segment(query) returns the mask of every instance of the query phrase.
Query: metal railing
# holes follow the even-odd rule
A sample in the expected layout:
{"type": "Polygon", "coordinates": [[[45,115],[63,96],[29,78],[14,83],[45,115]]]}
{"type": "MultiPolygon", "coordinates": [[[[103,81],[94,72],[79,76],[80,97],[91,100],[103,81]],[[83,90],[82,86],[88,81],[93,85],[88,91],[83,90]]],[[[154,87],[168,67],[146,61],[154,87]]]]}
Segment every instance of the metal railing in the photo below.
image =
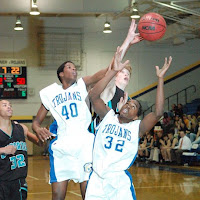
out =
{"type": "MultiPolygon", "coordinates": [[[[189,103],[188,100],[188,93],[187,93],[189,89],[193,88],[195,93],[196,91],[196,86],[194,85],[190,85],[192,86],[189,86],[172,95],[164,99],[167,101],[167,106],[169,111],[170,109],[170,104],[169,106],[170,102],[170,99],[173,97],[177,98],[176,99],[176,104],[179,104],[179,93],[180,95],[183,91],[184,95],[184,100],[185,104],[188,103],[189,103]]],[[[147,109],[143,112],[143,118],[145,115],[145,113],[150,112],[154,111],[153,110],[153,107],[156,105],[154,104],[152,105],[147,109]]],[[[182,98],[181,100],[183,100],[182,98]]]]}

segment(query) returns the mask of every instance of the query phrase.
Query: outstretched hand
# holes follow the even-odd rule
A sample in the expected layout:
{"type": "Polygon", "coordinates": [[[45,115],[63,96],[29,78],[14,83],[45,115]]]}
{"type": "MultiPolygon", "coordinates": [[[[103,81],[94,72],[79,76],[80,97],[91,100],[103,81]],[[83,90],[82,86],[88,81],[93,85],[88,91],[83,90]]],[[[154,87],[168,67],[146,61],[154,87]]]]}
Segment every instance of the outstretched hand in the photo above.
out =
{"type": "Polygon", "coordinates": [[[159,66],[155,66],[156,70],[156,73],[159,78],[163,78],[165,74],[169,68],[171,64],[172,59],[171,55],[168,60],[166,56],[165,58],[165,62],[162,68],[160,69],[159,70],[159,66]]]}
{"type": "Polygon", "coordinates": [[[143,39],[140,35],[139,33],[135,33],[137,26],[137,24],[136,24],[134,19],[133,18],[128,32],[128,33],[127,37],[130,42],[131,45],[139,42],[143,40],[143,39]]]}
{"type": "Polygon", "coordinates": [[[125,105],[128,100],[128,94],[126,91],[124,94],[124,97],[121,97],[120,100],[117,105],[118,111],[120,111],[123,106],[124,105],[125,105]]]}
{"type": "Polygon", "coordinates": [[[122,49],[120,52],[120,48],[118,45],[117,50],[114,57],[114,61],[113,70],[116,71],[121,71],[129,62],[129,60],[127,60],[123,63],[122,64],[121,59],[122,55],[121,57],[122,51],[122,49]]]}

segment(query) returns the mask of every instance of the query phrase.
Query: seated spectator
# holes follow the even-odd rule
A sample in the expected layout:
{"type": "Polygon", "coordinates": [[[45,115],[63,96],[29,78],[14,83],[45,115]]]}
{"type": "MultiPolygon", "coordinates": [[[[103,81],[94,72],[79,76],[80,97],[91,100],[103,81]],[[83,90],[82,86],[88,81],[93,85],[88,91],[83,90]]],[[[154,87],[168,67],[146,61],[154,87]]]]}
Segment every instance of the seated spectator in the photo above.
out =
{"type": "Polygon", "coordinates": [[[142,144],[140,144],[138,151],[138,153],[139,157],[146,158],[148,158],[150,154],[151,149],[153,145],[153,138],[149,132],[147,132],[144,140],[142,144]]]}
{"type": "Polygon", "coordinates": [[[160,150],[161,142],[160,144],[163,134],[163,128],[162,130],[161,126],[155,126],[154,131],[154,140],[152,148],[151,148],[149,160],[152,161],[156,162],[157,163],[159,162],[159,158],[160,150]]]}
{"type": "Polygon", "coordinates": [[[191,129],[194,130],[195,130],[195,126],[196,127],[198,122],[196,117],[194,113],[191,117],[191,129]]]}
{"type": "Polygon", "coordinates": [[[191,129],[190,122],[188,119],[186,113],[185,115],[184,113],[182,118],[188,130],[190,130],[191,129]]]}
{"type": "Polygon", "coordinates": [[[197,120],[199,121],[197,126],[196,127],[197,134],[196,135],[195,141],[192,142],[192,144],[200,144],[200,119],[197,120]]]}
{"type": "Polygon", "coordinates": [[[186,135],[186,132],[183,130],[180,131],[180,137],[182,138],[180,138],[178,146],[177,146],[172,149],[171,150],[171,158],[173,162],[177,162],[178,165],[182,165],[182,162],[181,157],[183,153],[183,152],[187,152],[191,150],[192,144],[190,140],[186,135]]]}
{"type": "Polygon", "coordinates": [[[163,131],[165,134],[168,130],[170,126],[170,117],[169,117],[167,112],[164,112],[164,115],[162,116],[164,116],[162,120],[162,125],[163,131]]]}
{"type": "Polygon", "coordinates": [[[182,118],[180,117],[179,116],[179,120],[175,122],[175,124],[178,129],[178,131],[182,131],[186,132],[187,131],[187,127],[182,118]]]}
{"type": "Polygon", "coordinates": [[[177,106],[177,110],[176,114],[180,117],[184,116],[183,115],[183,105],[182,104],[178,104],[177,106]]]}
{"type": "Polygon", "coordinates": [[[177,109],[178,109],[176,105],[177,104],[172,104],[171,108],[172,108],[168,113],[168,114],[171,119],[175,119],[174,118],[177,114],[177,109]]]}
{"type": "Polygon", "coordinates": [[[169,162],[172,162],[171,155],[171,149],[174,149],[178,144],[178,140],[175,136],[174,138],[174,130],[172,129],[171,128],[168,134],[168,136],[169,140],[168,138],[169,144],[167,148],[166,147],[166,152],[167,156],[166,154],[166,160],[169,160],[169,162]]]}
{"type": "Polygon", "coordinates": [[[162,158],[164,162],[170,161],[169,160],[167,156],[167,150],[170,146],[170,141],[167,134],[166,133],[163,137],[163,139],[160,139],[161,147],[160,146],[162,158]]]}

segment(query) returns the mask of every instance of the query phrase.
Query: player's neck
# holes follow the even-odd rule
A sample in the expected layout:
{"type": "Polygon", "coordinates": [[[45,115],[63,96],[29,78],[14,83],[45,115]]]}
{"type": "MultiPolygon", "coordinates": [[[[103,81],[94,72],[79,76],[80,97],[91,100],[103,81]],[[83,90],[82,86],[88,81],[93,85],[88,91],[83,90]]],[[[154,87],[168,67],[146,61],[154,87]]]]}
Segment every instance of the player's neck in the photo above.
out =
{"type": "Polygon", "coordinates": [[[124,91],[127,85],[125,84],[121,84],[120,82],[120,84],[116,82],[115,81],[116,86],[120,89],[124,91]]]}
{"type": "Polygon", "coordinates": [[[68,88],[75,83],[75,81],[65,82],[63,81],[62,83],[62,87],[64,90],[68,88]]]}
{"type": "Polygon", "coordinates": [[[120,124],[128,123],[133,121],[133,120],[122,117],[119,115],[118,114],[118,119],[120,124]]]}
{"type": "Polygon", "coordinates": [[[12,126],[10,118],[0,117],[0,129],[5,130],[7,129],[8,130],[12,128],[12,126]]]}

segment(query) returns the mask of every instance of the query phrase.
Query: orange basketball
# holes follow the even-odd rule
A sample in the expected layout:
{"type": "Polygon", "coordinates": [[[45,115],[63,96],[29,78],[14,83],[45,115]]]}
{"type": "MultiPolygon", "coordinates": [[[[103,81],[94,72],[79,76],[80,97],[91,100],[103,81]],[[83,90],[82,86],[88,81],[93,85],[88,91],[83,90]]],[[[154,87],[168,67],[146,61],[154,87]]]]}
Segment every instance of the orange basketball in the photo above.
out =
{"type": "Polygon", "coordinates": [[[146,40],[150,41],[154,41],[159,39],[163,37],[165,33],[166,29],[166,23],[164,18],[160,15],[156,13],[148,13],[141,17],[141,18],[138,24],[138,29],[141,36],[146,40]]]}

